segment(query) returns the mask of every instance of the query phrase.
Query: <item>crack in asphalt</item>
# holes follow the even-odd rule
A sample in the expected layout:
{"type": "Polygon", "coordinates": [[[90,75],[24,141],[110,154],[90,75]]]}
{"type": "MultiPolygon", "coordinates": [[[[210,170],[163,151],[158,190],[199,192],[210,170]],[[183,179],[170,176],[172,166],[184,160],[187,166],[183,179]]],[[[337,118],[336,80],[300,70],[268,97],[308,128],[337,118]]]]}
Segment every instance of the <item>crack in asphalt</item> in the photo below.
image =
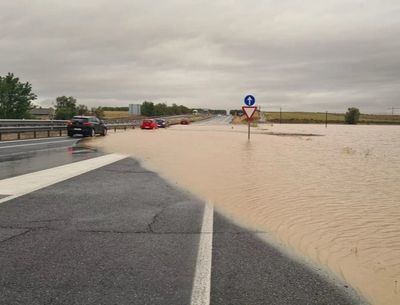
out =
{"type": "Polygon", "coordinates": [[[158,218],[165,210],[169,208],[170,207],[165,207],[163,208],[153,216],[151,221],[148,223],[147,227],[149,232],[152,233],[156,233],[153,228],[153,227],[158,220],[158,218]]]}
{"type": "MultiPolygon", "coordinates": [[[[222,231],[211,232],[191,231],[173,231],[157,232],[152,229],[134,231],[110,230],[106,229],[100,230],[102,229],[92,229],[94,230],[86,229],[76,229],[75,232],[88,233],[98,233],[121,234],[150,234],[159,235],[178,234],[189,235],[208,234],[221,235],[225,234],[234,235],[240,235],[263,234],[268,234],[267,232],[257,231],[222,231]]],[[[33,231],[71,231],[64,228],[52,228],[45,226],[36,227],[16,226],[0,226],[0,230],[5,229],[26,230],[25,233],[33,231]]],[[[149,227],[152,224],[148,224],[149,227]]],[[[160,211],[157,215],[161,213],[160,211]]],[[[153,221],[156,222],[157,220],[153,221]]]]}
{"type": "Polygon", "coordinates": [[[42,220],[35,220],[29,221],[29,223],[33,223],[48,222],[52,222],[63,221],[67,221],[70,219],[46,219],[42,220]]]}
{"type": "MultiPolygon", "coordinates": [[[[11,236],[10,237],[0,241],[0,244],[4,243],[11,240],[24,235],[29,232],[30,232],[30,230],[26,230],[22,232],[11,236]]],[[[19,230],[21,230],[20,228],[19,230]]]]}

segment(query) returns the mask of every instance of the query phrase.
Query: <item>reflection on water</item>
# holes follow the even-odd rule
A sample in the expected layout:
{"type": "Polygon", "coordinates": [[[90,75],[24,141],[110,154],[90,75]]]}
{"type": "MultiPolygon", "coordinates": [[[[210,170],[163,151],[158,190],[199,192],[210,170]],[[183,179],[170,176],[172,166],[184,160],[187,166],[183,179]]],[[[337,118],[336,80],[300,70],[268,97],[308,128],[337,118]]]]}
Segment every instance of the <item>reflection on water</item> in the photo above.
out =
{"type": "Polygon", "coordinates": [[[109,151],[127,153],[143,160],[147,166],[158,171],[164,176],[204,198],[211,200],[222,210],[236,219],[257,229],[269,232],[279,241],[299,254],[327,267],[350,283],[375,304],[400,304],[400,292],[396,285],[400,280],[400,128],[395,126],[346,126],[286,125],[264,126],[252,135],[251,143],[247,142],[245,126],[209,126],[205,125],[177,126],[166,130],[146,131],[136,130],[96,139],[92,143],[109,151]],[[275,136],[267,133],[287,133],[307,134],[302,136],[275,136]],[[325,136],[312,136],[318,133],[325,136]]]}
{"type": "Polygon", "coordinates": [[[74,146],[55,148],[42,149],[34,151],[23,151],[16,154],[12,154],[0,156],[0,179],[8,178],[45,169],[70,163],[84,160],[102,155],[102,153],[96,151],[96,150],[84,147],[74,146]]]}

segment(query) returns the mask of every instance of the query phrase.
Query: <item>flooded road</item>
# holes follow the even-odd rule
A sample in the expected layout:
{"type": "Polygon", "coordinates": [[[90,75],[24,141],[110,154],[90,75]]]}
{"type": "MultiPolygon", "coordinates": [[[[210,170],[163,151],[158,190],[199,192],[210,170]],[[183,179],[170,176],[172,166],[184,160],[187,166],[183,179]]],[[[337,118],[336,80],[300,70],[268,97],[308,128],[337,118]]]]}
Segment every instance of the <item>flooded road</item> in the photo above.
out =
{"type": "Polygon", "coordinates": [[[102,155],[102,153],[76,146],[80,138],[44,138],[42,139],[0,142],[0,179],[8,178],[65,164],[80,161],[102,155]]]}
{"type": "Polygon", "coordinates": [[[246,127],[209,123],[175,126],[168,129],[151,131],[133,130],[96,138],[88,143],[108,151],[128,154],[143,161],[144,165],[158,172],[169,180],[201,197],[214,203],[216,207],[239,222],[257,229],[269,232],[276,242],[311,262],[325,267],[349,283],[374,304],[387,305],[400,304],[400,133],[400,128],[395,126],[351,126],[331,125],[327,128],[321,125],[262,125],[254,129],[251,142],[247,141],[246,127]]]}

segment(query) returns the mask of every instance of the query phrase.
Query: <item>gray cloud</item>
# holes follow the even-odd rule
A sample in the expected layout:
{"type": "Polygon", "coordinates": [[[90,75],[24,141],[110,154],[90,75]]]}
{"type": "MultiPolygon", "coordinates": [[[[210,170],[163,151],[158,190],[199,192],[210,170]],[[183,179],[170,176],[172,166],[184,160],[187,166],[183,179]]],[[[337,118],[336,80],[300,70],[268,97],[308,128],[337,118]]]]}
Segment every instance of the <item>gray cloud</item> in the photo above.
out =
{"type": "Polygon", "coordinates": [[[135,1],[129,0],[107,1],[71,1],[0,1],[0,74],[11,72],[31,82],[43,105],[60,95],[74,95],[80,102],[92,105],[119,105],[146,100],[176,102],[195,107],[230,108],[239,107],[245,93],[253,93],[263,107],[283,107],[291,110],[342,111],[349,106],[359,106],[363,112],[386,112],[388,107],[400,105],[400,57],[398,52],[400,45],[400,2],[386,0],[311,0],[305,1],[273,0],[200,0],[195,1],[177,0],[135,1]]]}

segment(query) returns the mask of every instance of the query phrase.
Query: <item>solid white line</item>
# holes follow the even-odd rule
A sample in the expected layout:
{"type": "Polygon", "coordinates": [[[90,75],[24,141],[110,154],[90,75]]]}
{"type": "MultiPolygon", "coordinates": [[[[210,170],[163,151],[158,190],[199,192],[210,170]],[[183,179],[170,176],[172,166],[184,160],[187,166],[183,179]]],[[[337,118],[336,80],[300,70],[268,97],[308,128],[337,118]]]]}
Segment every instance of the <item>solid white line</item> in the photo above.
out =
{"type": "Polygon", "coordinates": [[[21,147],[37,145],[42,145],[56,143],[60,143],[65,142],[74,141],[74,139],[67,139],[69,140],[55,141],[44,142],[36,143],[24,144],[18,145],[0,146],[0,149],[5,148],[10,148],[21,147]]]}
{"type": "Polygon", "coordinates": [[[1,180],[0,181],[0,195],[8,195],[10,196],[0,199],[0,203],[4,202],[43,188],[65,180],[85,173],[120,160],[126,158],[126,156],[117,154],[109,154],[104,156],[93,158],[86,160],[60,166],[27,174],[1,180]]]}
{"type": "Polygon", "coordinates": [[[213,206],[210,204],[206,204],[204,208],[203,219],[199,243],[198,253],[195,274],[193,284],[191,299],[191,305],[210,305],[211,270],[212,260],[212,250],[213,228],[213,206]]]}

